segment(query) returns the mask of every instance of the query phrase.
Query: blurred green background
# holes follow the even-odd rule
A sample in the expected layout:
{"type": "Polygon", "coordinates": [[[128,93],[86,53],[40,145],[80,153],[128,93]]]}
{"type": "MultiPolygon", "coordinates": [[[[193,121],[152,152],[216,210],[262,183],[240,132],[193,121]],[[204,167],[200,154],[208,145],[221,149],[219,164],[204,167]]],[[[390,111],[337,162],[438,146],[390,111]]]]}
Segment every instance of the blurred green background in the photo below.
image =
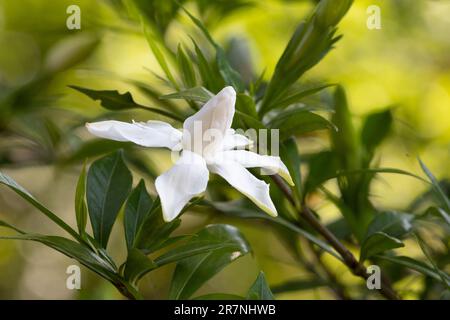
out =
{"type": "MultiPolygon", "coordinates": [[[[89,137],[81,124],[104,113],[99,105],[66,86],[77,85],[91,88],[130,91],[137,100],[151,105],[152,101],[132,84],[138,81],[167,91],[153,74],[161,72],[144,38],[138,21],[130,17],[128,8],[119,1],[98,1],[0,0],[0,169],[14,178],[45,204],[74,225],[73,197],[80,163],[75,151],[89,137]],[[67,6],[75,4],[81,8],[81,30],[67,30],[67,6]]],[[[450,1],[398,0],[357,0],[338,28],[344,37],[324,60],[306,75],[307,80],[324,80],[345,85],[356,124],[368,113],[394,105],[394,131],[378,153],[377,158],[381,166],[399,168],[421,175],[416,157],[421,158],[438,178],[450,178],[450,36],[450,1]],[[380,5],[382,29],[370,31],[366,25],[368,5],[380,5]]],[[[264,71],[268,80],[277,61],[296,26],[311,10],[315,1],[270,1],[236,1],[236,8],[227,6],[225,1],[210,1],[211,7],[203,13],[203,18],[212,34],[225,48],[234,65],[243,75],[260,74],[264,71]]],[[[41,245],[25,242],[0,241],[0,298],[63,299],[120,298],[114,287],[83,268],[81,291],[66,290],[66,268],[75,262],[41,245]]],[[[232,220],[247,236],[255,253],[232,264],[208,283],[200,292],[220,292],[242,293],[249,287],[259,269],[265,270],[270,284],[274,285],[288,279],[302,277],[306,273],[295,265],[280,243],[263,225],[247,224],[232,220]]],[[[372,191],[373,200],[379,207],[404,208],[426,188],[423,184],[407,177],[388,175],[378,179],[372,191]]],[[[11,192],[2,187],[0,191],[0,218],[29,231],[56,233],[60,232],[11,192]]],[[[169,266],[148,275],[141,288],[147,298],[161,299],[167,296],[168,284],[173,266],[169,266]]],[[[190,44],[188,34],[197,32],[181,13],[169,26],[165,40],[175,48],[179,42],[190,44]]],[[[181,233],[196,230],[199,225],[226,219],[194,214],[184,216],[181,233]]],[[[144,151],[144,155],[157,173],[171,166],[168,154],[160,151],[144,151]]],[[[328,289],[320,288],[277,296],[290,299],[325,299],[333,297],[328,289]]],[[[109,248],[115,258],[124,259],[126,252],[120,236],[122,225],[117,222],[109,248]]],[[[319,134],[302,139],[299,150],[320,150],[328,145],[327,137],[319,134]]],[[[410,279],[396,288],[408,298],[417,298],[415,291],[422,283],[410,279]]],[[[332,221],[338,214],[334,207],[318,204],[323,221],[332,221]]],[[[137,112],[120,114],[124,120],[159,119],[157,115],[137,112]]],[[[343,265],[336,265],[332,270],[348,283],[357,281],[343,265]]],[[[407,245],[408,255],[415,256],[417,247],[407,245]]],[[[197,14],[195,4],[189,1],[186,6],[197,14]]]]}

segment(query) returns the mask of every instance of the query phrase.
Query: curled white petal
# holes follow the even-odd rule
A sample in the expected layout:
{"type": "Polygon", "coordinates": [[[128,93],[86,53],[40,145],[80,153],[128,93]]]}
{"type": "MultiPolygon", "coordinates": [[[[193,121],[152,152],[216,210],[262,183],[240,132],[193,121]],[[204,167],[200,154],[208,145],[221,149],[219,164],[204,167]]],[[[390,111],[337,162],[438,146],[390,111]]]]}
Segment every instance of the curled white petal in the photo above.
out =
{"type": "Polygon", "coordinates": [[[216,95],[209,100],[197,113],[186,119],[183,125],[184,132],[183,141],[183,149],[194,151],[201,154],[206,147],[209,147],[211,152],[221,147],[223,140],[227,133],[227,131],[231,126],[235,111],[236,91],[230,86],[223,89],[216,95]],[[208,131],[215,131],[213,132],[214,137],[206,138],[208,131]],[[200,145],[200,148],[194,147],[200,145]]]}
{"type": "Polygon", "coordinates": [[[236,148],[242,148],[253,145],[253,141],[241,134],[239,134],[232,132],[234,133],[227,133],[223,141],[223,150],[230,150],[236,148]]]}
{"type": "Polygon", "coordinates": [[[224,163],[218,164],[219,163],[207,165],[210,171],[221,176],[231,185],[246,196],[260,208],[271,216],[277,216],[277,211],[270,197],[269,189],[269,185],[263,181],[256,178],[245,168],[241,165],[232,161],[224,163]]]}
{"type": "Polygon", "coordinates": [[[194,197],[206,190],[209,174],[205,161],[201,156],[186,150],[183,152],[181,157],[173,167],[158,177],[155,182],[156,189],[161,201],[163,217],[166,222],[171,221],[177,217],[188,202],[194,197]]]}
{"type": "Polygon", "coordinates": [[[215,159],[214,157],[215,162],[221,162],[225,163],[232,162],[236,162],[246,168],[262,168],[270,171],[266,174],[279,174],[285,181],[293,187],[294,183],[287,168],[282,161],[281,158],[276,156],[260,155],[256,153],[244,150],[229,150],[216,154],[215,159]]]}
{"type": "Polygon", "coordinates": [[[111,120],[109,121],[104,121],[91,123],[87,123],[86,127],[90,133],[99,137],[119,141],[129,141],[145,147],[164,147],[175,150],[180,148],[182,135],[181,131],[174,128],[169,124],[161,121],[135,122],[129,123],[111,120]]]}

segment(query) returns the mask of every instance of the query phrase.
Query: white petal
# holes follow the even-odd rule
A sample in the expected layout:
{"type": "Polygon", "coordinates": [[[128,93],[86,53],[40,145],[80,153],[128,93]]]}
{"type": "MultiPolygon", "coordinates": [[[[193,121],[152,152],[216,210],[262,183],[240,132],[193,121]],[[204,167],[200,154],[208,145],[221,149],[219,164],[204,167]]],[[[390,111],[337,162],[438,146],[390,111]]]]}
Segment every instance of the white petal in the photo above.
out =
{"type": "Polygon", "coordinates": [[[130,123],[110,120],[92,123],[87,123],[86,126],[90,133],[99,137],[119,141],[128,141],[147,147],[166,147],[173,150],[181,147],[181,143],[182,133],[167,123],[159,121],[149,121],[145,123],[138,122],[130,123]]]}
{"type": "Polygon", "coordinates": [[[155,185],[156,189],[161,201],[164,220],[168,222],[176,218],[187,203],[195,196],[205,191],[209,177],[209,173],[204,159],[200,156],[194,153],[187,151],[183,151],[182,156],[173,167],[161,175],[156,178],[155,185]]]}
{"type": "Polygon", "coordinates": [[[230,86],[223,89],[215,96],[210,99],[197,113],[186,119],[182,128],[190,134],[184,134],[183,141],[183,149],[191,150],[201,154],[206,147],[210,148],[210,150],[220,148],[227,131],[231,126],[235,111],[236,91],[230,86]],[[205,134],[209,129],[215,137],[209,141],[205,138],[205,134]],[[201,145],[201,147],[196,146],[201,145]]]}
{"type": "Polygon", "coordinates": [[[229,150],[216,154],[215,161],[221,163],[236,162],[245,167],[246,168],[262,168],[271,171],[267,174],[278,174],[284,179],[293,187],[294,183],[287,168],[282,161],[280,157],[264,155],[260,155],[256,153],[244,150],[229,150]]]}
{"type": "Polygon", "coordinates": [[[223,150],[230,150],[236,148],[243,148],[249,146],[250,146],[254,143],[250,139],[245,136],[241,134],[237,134],[233,132],[234,133],[227,133],[223,142],[223,150]]]}
{"type": "Polygon", "coordinates": [[[269,185],[253,176],[248,170],[241,165],[235,162],[227,162],[227,163],[207,165],[210,171],[223,177],[231,185],[246,196],[265,212],[272,216],[277,216],[277,211],[270,197],[269,190],[269,185]]]}

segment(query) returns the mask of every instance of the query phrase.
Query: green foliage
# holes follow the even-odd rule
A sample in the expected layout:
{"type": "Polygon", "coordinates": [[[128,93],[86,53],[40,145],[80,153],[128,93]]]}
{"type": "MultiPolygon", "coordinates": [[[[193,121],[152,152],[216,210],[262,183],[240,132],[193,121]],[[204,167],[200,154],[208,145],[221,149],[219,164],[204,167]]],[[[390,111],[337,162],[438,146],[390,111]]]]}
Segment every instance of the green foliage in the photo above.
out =
{"type": "Polygon", "coordinates": [[[387,110],[371,114],[366,118],[362,129],[361,136],[361,141],[363,145],[369,153],[372,153],[376,148],[386,137],[389,133],[392,125],[393,120],[391,110],[387,108],[387,110]]]}
{"type": "Polygon", "coordinates": [[[394,212],[382,212],[384,213],[377,214],[369,225],[366,235],[361,247],[361,255],[360,259],[361,261],[388,250],[405,246],[399,238],[411,231],[413,216],[404,213],[394,212]]]}
{"type": "Polygon", "coordinates": [[[339,0],[337,1],[321,1],[313,14],[307,21],[303,22],[298,26],[277,64],[273,75],[266,91],[260,113],[264,114],[272,109],[277,107],[277,102],[282,99],[283,95],[304,73],[315,65],[329,52],[332,47],[340,38],[335,36],[336,30],[335,26],[340,21],[352,4],[352,0],[339,0]]]}
{"type": "Polygon", "coordinates": [[[18,184],[11,178],[5,174],[0,172],[0,183],[6,186],[12,190],[37,209],[63,229],[76,239],[80,239],[80,236],[68,225],[56,215],[35,199],[28,191],[18,184]]]}
{"type": "Polygon", "coordinates": [[[270,121],[268,125],[271,128],[280,128],[281,138],[283,140],[288,138],[294,135],[298,135],[310,132],[317,130],[324,130],[333,128],[332,124],[324,118],[316,114],[299,108],[300,109],[295,109],[287,110],[283,111],[270,121]]]}
{"type": "Polygon", "coordinates": [[[254,283],[251,287],[247,295],[247,299],[250,300],[274,300],[274,297],[267,283],[263,272],[261,272],[254,283]]]}
{"type": "Polygon", "coordinates": [[[228,215],[245,219],[261,219],[266,220],[276,225],[280,226],[305,238],[309,240],[323,250],[329,253],[334,256],[339,260],[340,258],[331,247],[326,243],[320,239],[314,236],[314,235],[281,217],[272,217],[258,210],[256,210],[245,205],[240,205],[234,202],[216,202],[211,204],[214,208],[228,215]]]}
{"type": "Polygon", "coordinates": [[[95,239],[100,243],[103,248],[106,248],[112,228],[117,216],[131,189],[132,181],[132,177],[130,172],[123,160],[121,152],[117,152],[109,156],[98,160],[93,163],[89,169],[87,177],[87,202],[90,220],[92,225],[95,239]]]}
{"type": "Polygon", "coordinates": [[[173,93],[161,96],[160,98],[163,99],[177,99],[190,100],[194,101],[203,102],[203,103],[207,101],[213,96],[211,92],[209,92],[206,88],[202,87],[195,87],[173,93]]]}
{"type": "Polygon", "coordinates": [[[215,248],[208,249],[205,253],[196,255],[192,257],[184,259],[177,263],[170,290],[169,298],[174,299],[186,299],[192,296],[204,283],[230,263],[251,251],[249,245],[240,232],[235,227],[224,225],[211,225],[206,227],[202,230],[191,240],[191,244],[198,245],[214,243],[219,245],[215,248]]]}
{"type": "Polygon", "coordinates": [[[117,111],[125,110],[130,109],[143,109],[155,113],[160,114],[169,118],[176,120],[181,121],[179,117],[167,111],[155,108],[144,106],[136,103],[129,92],[122,94],[115,90],[95,90],[84,88],[77,86],[69,86],[72,88],[86,95],[94,100],[98,100],[101,102],[101,106],[108,110],[117,111]]]}
{"type": "Polygon", "coordinates": [[[145,185],[145,183],[142,179],[132,192],[128,198],[125,206],[124,223],[125,236],[127,244],[128,249],[133,248],[135,243],[136,238],[141,229],[143,225],[145,220],[150,213],[153,205],[153,201],[147,192],[145,185]]]}
{"type": "Polygon", "coordinates": [[[167,264],[177,263],[172,283],[171,296],[188,298],[203,284],[226,266],[251,250],[247,241],[237,228],[226,224],[209,225],[192,236],[170,236],[180,223],[179,218],[167,224],[162,219],[159,200],[153,200],[147,191],[142,179],[130,194],[132,178],[120,152],[115,152],[93,162],[87,173],[84,166],[81,172],[76,191],[76,212],[79,234],[38,202],[24,189],[10,178],[2,173],[0,182],[11,188],[71,234],[78,242],[61,237],[28,233],[0,220],[0,227],[5,227],[17,232],[17,235],[1,236],[0,239],[26,240],[39,242],[76,260],[117,287],[124,296],[135,299],[142,298],[138,291],[138,283],[148,273],[167,264]],[[124,225],[125,230],[124,239],[127,243],[128,253],[126,260],[119,269],[113,260],[105,250],[112,227],[126,199],[124,225]],[[85,230],[86,217],[82,216],[87,208],[83,206],[85,196],[94,235],[93,239],[85,230]],[[170,248],[152,260],[148,254],[170,248]]]}
{"type": "Polygon", "coordinates": [[[75,196],[75,209],[77,225],[79,234],[84,235],[87,222],[87,217],[88,213],[87,206],[85,198],[86,190],[86,164],[84,164],[80,175],[77,184],[75,196]]]}

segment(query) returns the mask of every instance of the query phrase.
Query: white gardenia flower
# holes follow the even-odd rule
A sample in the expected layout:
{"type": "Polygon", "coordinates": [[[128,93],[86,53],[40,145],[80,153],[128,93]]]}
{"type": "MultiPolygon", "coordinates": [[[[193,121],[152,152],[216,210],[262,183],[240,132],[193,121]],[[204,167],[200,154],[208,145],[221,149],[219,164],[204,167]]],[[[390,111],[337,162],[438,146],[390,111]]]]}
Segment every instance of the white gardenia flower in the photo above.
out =
{"type": "Polygon", "coordinates": [[[246,196],[260,208],[272,216],[277,216],[277,211],[270,197],[268,184],[252,175],[246,168],[262,168],[277,172],[292,186],[293,182],[286,167],[279,157],[262,155],[250,151],[234,149],[249,146],[252,142],[243,135],[235,133],[231,126],[235,111],[236,91],[229,86],[223,89],[215,96],[210,99],[198,112],[186,119],[183,125],[183,130],[179,130],[164,122],[156,121],[126,123],[117,121],[104,121],[86,124],[87,129],[94,135],[104,138],[119,141],[129,141],[145,147],[163,147],[176,151],[181,151],[181,155],[173,167],[158,177],[155,182],[156,189],[161,201],[164,220],[168,222],[176,218],[189,201],[206,190],[210,172],[220,175],[231,185],[246,196]]]}

